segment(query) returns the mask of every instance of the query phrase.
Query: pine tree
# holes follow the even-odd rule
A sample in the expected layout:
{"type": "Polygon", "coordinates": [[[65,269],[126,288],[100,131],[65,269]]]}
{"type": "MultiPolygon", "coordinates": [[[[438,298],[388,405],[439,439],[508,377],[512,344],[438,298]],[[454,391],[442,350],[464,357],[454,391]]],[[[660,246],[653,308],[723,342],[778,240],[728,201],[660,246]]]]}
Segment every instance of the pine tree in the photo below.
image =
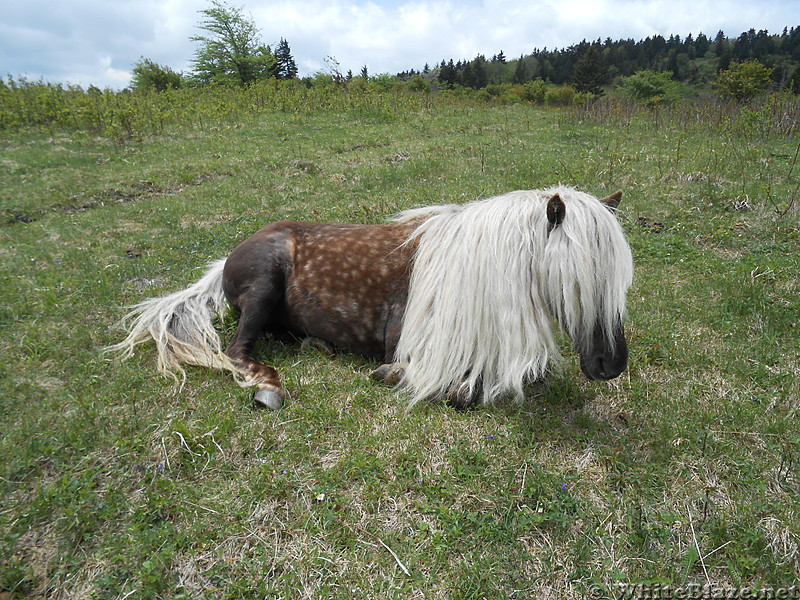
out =
{"type": "Polygon", "coordinates": [[[517,62],[516,67],[514,73],[512,77],[512,83],[517,84],[522,84],[526,83],[529,79],[529,77],[523,56],[521,56],[517,62]]]}
{"type": "Polygon", "coordinates": [[[276,76],[280,79],[293,79],[297,77],[298,69],[296,64],[292,56],[288,42],[282,37],[275,51],[276,67],[276,76]]]}
{"type": "Polygon", "coordinates": [[[603,59],[602,52],[599,44],[592,44],[582,55],[578,60],[573,70],[572,81],[577,89],[582,92],[587,92],[599,95],[603,93],[602,86],[608,82],[608,68],[603,59]]]}
{"type": "Polygon", "coordinates": [[[458,72],[451,58],[447,63],[443,60],[439,68],[438,81],[445,86],[451,88],[458,82],[458,72]]]}
{"type": "Polygon", "coordinates": [[[706,36],[701,32],[697,37],[695,41],[695,45],[696,53],[698,57],[704,57],[710,46],[710,42],[706,36]]]}
{"type": "Polygon", "coordinates": [[[477,89],[483,89],[488,83],[488,78],[486,68],[486,58],[482,55],[478,55],[472,62],[472,69],[473,83],[470,87],[477,89]]]}
{"type": "Polygon", "coordinates": [[[714,39],[715,51],[715,55],[720,58],[729,46],[729,43],[723,31],[721,29],[717,34],[714,39]]]}
{"type": "Polygon", "coordinates": [[[463,86],[477,89],[476,82],[471,63],[465,63],[459,72],[459,81],[463,86]]]}

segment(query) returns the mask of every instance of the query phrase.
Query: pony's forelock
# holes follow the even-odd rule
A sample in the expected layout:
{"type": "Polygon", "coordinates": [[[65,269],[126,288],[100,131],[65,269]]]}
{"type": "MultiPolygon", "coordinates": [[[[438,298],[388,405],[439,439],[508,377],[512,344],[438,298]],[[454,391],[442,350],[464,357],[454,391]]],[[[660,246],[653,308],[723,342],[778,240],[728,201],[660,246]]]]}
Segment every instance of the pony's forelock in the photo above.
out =
{"type": "Polygon", "coordinates": [[[626,314],[626,294],[632,281],[633,269],[631,251],[612,208],[604,205],[595,197],[569,188],[560,187],[547,193],[557,192],[565,199],[567,214],[562,224],[551,232],[541,264],[542,281],[545,285],[545,294],[555,317],[570,336],[577,348],[584,350],[589,347],[595,325],[600,324],[609,345],[613,347],[613,335],[626,314]]]}

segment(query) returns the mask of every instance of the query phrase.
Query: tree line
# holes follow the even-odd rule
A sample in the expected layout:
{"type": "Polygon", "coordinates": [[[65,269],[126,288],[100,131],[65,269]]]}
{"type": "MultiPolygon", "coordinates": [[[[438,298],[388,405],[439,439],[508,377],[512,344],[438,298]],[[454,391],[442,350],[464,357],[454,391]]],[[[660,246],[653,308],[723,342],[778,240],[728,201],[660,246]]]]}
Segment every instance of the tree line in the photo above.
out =
{"type": "MultiPolygon", "coordinates": [[[[435,72],[438,84],[446,89],[458,87],[482,89],[490,85],[506,83],[521,84],[539,80],[558,85],[570,84],[580,92],[600,94],[604,87],[620,77],[629,77],[640,71],[669,72],[672,80],[694,85],[707,84],[715,80],[718,74],[738,63],[757,62],[769,69],[771,85],[774,89],[788,89],[796,93],[800,92],[800,27],[793,27],[773,36],[766,30],[751,29],[735,38],[728,38],[721,30],[713,39],[700,32],[696,37],[690,34],[682,40],[677,34],[666,38],[658,34],[637,42],[631,39],[582,42],[563,49],[536,49],[530,54],[509,62],[502,51],[488,59],[482,54],[471,60],[442,60],[435,72]]],[[[413,70],[404,75],[414,75],[413,70]]]]}
{"type": "MultiPolygon", "coordinates": [[[[562,49],[539,49],[510,61],[502,50],[488,59],[482,54],[470,60],[444,60],[432,69],[426,64],[422,72],[411,70],[393,76],[386,74],[371,78],[365,65],[359,78],[364,81],[378,80],[385,87],[391,83],[386,80],[409,81],[412,90],[425,91],[433,86],[447,90],[481,90],[484,95],[496,97],[515,85],[514,93],[525,100],[541,102],[553,86],[564,88],[554,103],[562,104],[601,95],[613,82],[639,100],[660,102],[678,98],[680,83],[698,89],[714,86],[725,95],[741,100],[767,89],[800,92],[800,27],[784,28],[780,35],[753,29],[729,39],[721,30],[711,39],[703,33],[684,37],[656,35],[636,42],[632,39],[584,41],[562,49]]],[[[253,20],[222,0],[211,0],[211,6],[199,12],[202,16],[198,27],[203,33],[190,38],[199,44],[192,61],[192,71],[185,76],[142,56],[133,69],[132,89],[161,91],[177,87],[216,84],[245,86],[259,81],[298,79],[298,69],[287,41],[283,37],[274,49],[264,43],[253,20]]],[[[328,82],[346,84],[355,78],[350,70],[344,76],[335,57],[326,57],[331,74],[318,73],[304,82],[309,85],[328,82]]]]}

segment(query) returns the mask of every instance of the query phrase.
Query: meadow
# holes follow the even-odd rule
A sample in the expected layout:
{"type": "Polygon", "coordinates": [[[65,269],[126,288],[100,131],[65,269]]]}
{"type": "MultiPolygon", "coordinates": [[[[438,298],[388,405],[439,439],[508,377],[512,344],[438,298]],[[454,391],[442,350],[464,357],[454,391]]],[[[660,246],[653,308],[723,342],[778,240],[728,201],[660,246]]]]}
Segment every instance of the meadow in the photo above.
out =
{"type": "MultiPolygon", "coordinates": [[[[606,100],[585,108],[550,108],[519,103],[505,106],[412,94],[397,96],[367,92],[343,102],[264,102],[256,109],[224,109],[224,96],[190,118],[174,117],[129,130],[113,120],[95,129],[62,123],[1,129],[0,146],[0,598],[426,598],[435,599],[620,597],[626,586],[786,589],[800,578],[800,383],[800,177],[797,98],[777,98],[749,106],[706,104],[648,109],[606,100]],[[623,189],[619,216],[634,251],[635,279],[629,297],[630,369],[614,382],[586,381],[565,338],[563,371],[530,385],[526,399],[460,412],[432,402],[407,411],[404,395],[369,379],[372,361],[266,340],[260,350],[283,373],[290,396],[280,412],[261,411],[227,375],[191,367],[183,388],[156,374],[152,347],[119,364],[101,352],[123,334],[113,327],[129,304],[184,287],[262,225],[281,218],[376,223],[403,209],[434,203],[467,201],[516,189],[540,188],[566,183],[599,196],[623,189]]],[[[219,325],[230,336],[233,320],[219,325]]]]}

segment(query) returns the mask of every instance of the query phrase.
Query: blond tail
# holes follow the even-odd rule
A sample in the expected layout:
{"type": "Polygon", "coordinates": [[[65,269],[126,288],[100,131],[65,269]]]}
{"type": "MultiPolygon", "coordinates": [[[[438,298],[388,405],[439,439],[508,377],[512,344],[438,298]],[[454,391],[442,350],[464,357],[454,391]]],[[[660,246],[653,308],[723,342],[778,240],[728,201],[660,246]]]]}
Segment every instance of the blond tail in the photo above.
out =
{"type": "Polygon", "coordinates": [[[242,370],[235,366],[224,352],[221,339],[214,325],[214,318],[224,318],[227,306],[222,286],[222,275],[225,259],[211,263],[205,276],[188,288],[160,298],[148,299],[132,307],[131,311],[121,320],[120,325],[129,331],[127,337],[119,343],[105,348],[106,352],[117,353],[123,360],[132,356],[136,346],[152,339],[155,343],[158,354],[157,367],[160,372],[180,382],[185,380],[184,364],[231,371],[238,376],[243,376],[242,370]]]}

